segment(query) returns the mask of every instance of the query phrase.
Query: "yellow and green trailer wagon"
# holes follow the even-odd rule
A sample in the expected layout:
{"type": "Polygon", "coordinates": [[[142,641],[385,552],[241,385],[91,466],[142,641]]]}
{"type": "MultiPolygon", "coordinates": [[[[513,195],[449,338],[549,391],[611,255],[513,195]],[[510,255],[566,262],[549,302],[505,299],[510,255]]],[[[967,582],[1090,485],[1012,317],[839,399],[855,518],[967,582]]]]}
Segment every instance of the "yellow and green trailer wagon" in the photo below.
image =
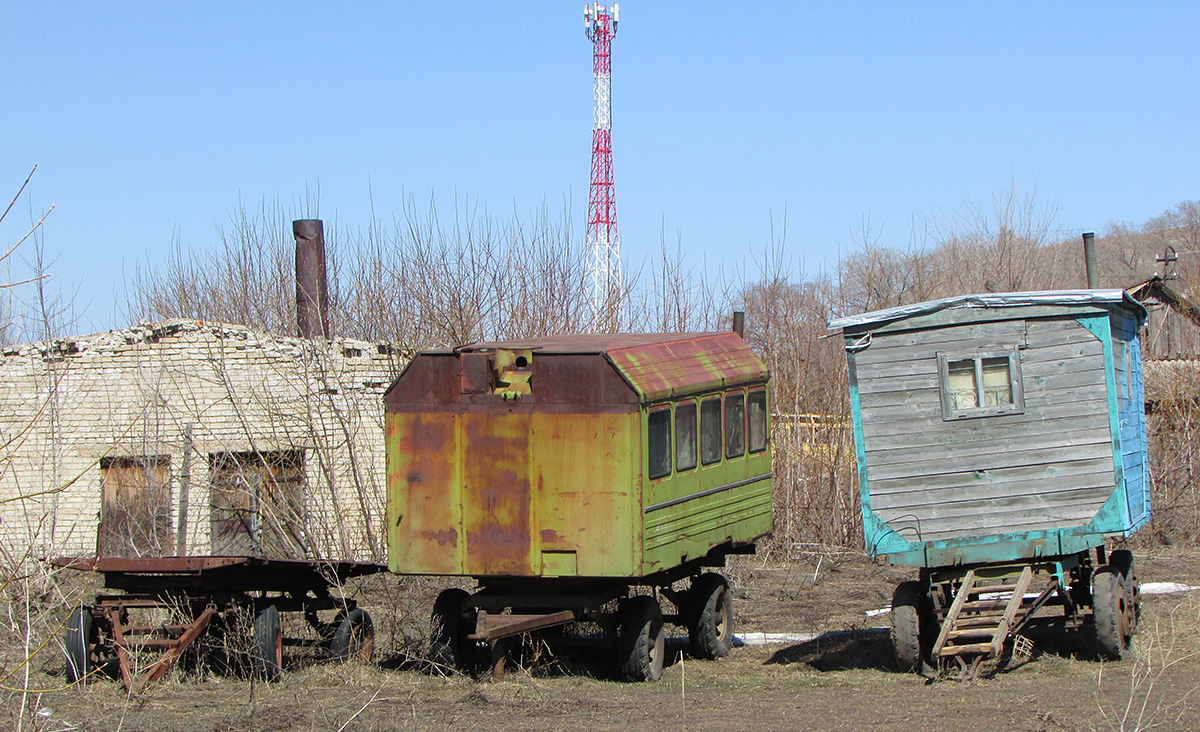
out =
{"type": "Polygon", "coordinates": [[[579,335],[478,344],[419,353],[387,391],[388,561],[393,573],[475,578],[476,591],[446,590],[434,604],[434,660],[449,666],[473,667],[478,644],[490,644],[493,675],[502,675],[506,641],[520,633],[583,620],[598,622],[619,643],[623,673],[633,679],[656,679],[662,670],[664,621],[687,626],[693,654],[704,657],[724,656],[732,641],[732,612],[727,580],[705,568],[723,565],[728,554],[747,553],[773,528],[769,374],[761,361],[736,333],[579,335]],[[673,612],[663,615],[659,595],[669,599],[673,612]],[[636,588],[651,588],[653,595],[635,593],[636,588]]]}

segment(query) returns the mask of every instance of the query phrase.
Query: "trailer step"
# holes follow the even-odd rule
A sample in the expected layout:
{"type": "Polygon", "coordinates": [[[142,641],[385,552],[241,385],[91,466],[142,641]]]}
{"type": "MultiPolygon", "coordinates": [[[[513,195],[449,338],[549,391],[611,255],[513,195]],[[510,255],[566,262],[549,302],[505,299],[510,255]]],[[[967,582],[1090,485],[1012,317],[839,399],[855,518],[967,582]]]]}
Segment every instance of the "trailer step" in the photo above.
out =
{"type": "Polygon", "coordinates": [[[1025,595],[1032,581],[1033,571],[1031,566],[1025,566],[1013,584],[977,585],[975,571],[970,569],[963,579],[945,616],[932,652],[933,659],[941,660],[953,658],[957,660],[961,679],[973,678],[985,660],[999,657],[1014,628],[1024,624],[1052,592],[1056,584],[1052,579],[1050,588],[1034,599],[1026,600],[1025,595]]]}

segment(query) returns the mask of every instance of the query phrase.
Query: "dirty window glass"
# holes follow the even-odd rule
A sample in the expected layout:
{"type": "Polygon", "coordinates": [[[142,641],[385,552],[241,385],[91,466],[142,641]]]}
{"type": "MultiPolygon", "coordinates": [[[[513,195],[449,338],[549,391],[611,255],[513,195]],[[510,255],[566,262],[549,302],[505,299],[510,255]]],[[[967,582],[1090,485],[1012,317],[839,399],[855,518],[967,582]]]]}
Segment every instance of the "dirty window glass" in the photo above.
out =
{"type": "Polygon", "coordinates": [[[1012,392],[1011,379],[1009,371],[1009,360],[1006,356],[998,358],[982,358],[983,406],[988,407],[998,406],[1012,403],[1012,392]]]}
{"type": "Polygon", "coordinates": [[[767,409],[766,392],[761,390],[752,392],[748,395],[749,431],[749,452],[754,453],[763,451],[767,443],[767,409]]]}
{"type": "Polygon", "coordinates": [[[701,405],[701,462],[706,465],[714,463],[721,459],[721,398],[714,398],[703,401],[701,405]]]}
{"type": "Polygon", "coordinates": [[[649,475],[651,479],[659,478],[670,474],[671,468],[670,409],[660,409],[649,413],[648,420],[648,435],[649,475]]]}
{"type": "Polygon", "coordinates": [[[948,366],[950,399],[952,409],[959,410],[977,407],[978,403],[975,379],[975,368],[973,359],[967,359],[950,362],[948,366]]]}
{"type": "Polygon", "coordinates": [[[745,394],[728,395],[725,399],[725,458],[739,457],[745,453],[745,394]]]}
{"type": "Polygon", "coordinates": [[[1019,348],[1015,347],[967,356],[938,354],[942,393],[943,419],[947,420],[1019,413],[1024,410],[1023,391],[1021,383],[1019,348]]]}
{"type": "Polygon", "coordinates": [[[697,432],[696,405],[693,401],[676,405],[675,412],[675,418],[676,470],[682,471],[694,468],[697,463],[697,432]]]}

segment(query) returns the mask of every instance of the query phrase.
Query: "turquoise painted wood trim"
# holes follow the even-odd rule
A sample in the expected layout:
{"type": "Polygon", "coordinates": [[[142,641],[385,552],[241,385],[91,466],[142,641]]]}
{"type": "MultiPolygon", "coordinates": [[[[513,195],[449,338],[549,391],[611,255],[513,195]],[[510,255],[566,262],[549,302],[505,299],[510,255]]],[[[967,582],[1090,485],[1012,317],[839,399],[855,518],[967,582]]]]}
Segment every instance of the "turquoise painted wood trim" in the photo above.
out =
{"type": "Polygon", "coordinates": [[[1128,504],[1125,492],[1125,483],[1123,475],[1123,452],[1121,443],[1119,399],[1115,375],[1115,361],[1110,314],[1100,314],[1080,316],[1076,320],[1096,336],[1102,343],[1104,355],[1110,431],[1113,453],[1114,491],[1089,526],[1097,523],[1100,518],[1117,519],[1109,525],[1108,532],[1124,532],[1129,525],[1128,504]],[[1114,501],[1116,496],[1121,511],[1115,515],[1105,513],[1105,509],[1114,501]]]}
{"type": "MultiPolygon", "coordinates": [[[[849,386],[856,459],[857,464],[865,549],[872,556],[913,550],[920,547],[919,543],[910,542],[882,522],[873,512],[870,505],[870,488],[865,450],[865,438],[858,385],[855,353],[847,351],[848,382],[849,386]]],[[[847,345],[852,344],[851,340],[847,338],[847,345]]]]}
{"type": "Polygon", "coordinates": [[[963,565],[996,563],[1076,554],[1104,544],[1105,533],[1095,532],[1088,527],[1075,527],[1070,529],[965,537],[917,544],[904,551],[886,552],[888,561],[893,564],[934,568],[963,565]]]}
{"type": "Polygon", "coordinates": [[[1127,342],[1130,356],[1130,371],[1131,399],[1125,404],[1121,416],[1123,430],[1122,439],[1124,454],[1123,462],[1129,521],[1125,535],[1130,535],[1150,519],[1150,486],[1147,431],[1144,408],[1144,395],[1140,335],[1141,320],[1133,313],[1124,313],[1114,331],[1127,342]]]}
{"type": "Polygon", "coordinates": [[[1111,494],[1091,521],[1082,528],[1083,532],[1105,534],[1123,534],[1129,525],[1128,512],[1128,504],[1123,490],[1117,489],[1111,494]]]}
{"type": "Polygon", "coordinates": [[[1138,432],[1141,443],[1141,471],[1142,509],[1141,516],[1134,516],[1133,526],[1128,527],[1127,536],[1148,522],[1151,516],[1150,493],[1150,432],[1146,426],[1146,396],[1144,375],[1141,370],[1141,329],[1140,324],[1134,330],[1133,342],[1136,347],[1133,353],[1134,389],[1134,398],[1139,401],[1136,405],[1136,415],[1138,415],[1138,432]]]}

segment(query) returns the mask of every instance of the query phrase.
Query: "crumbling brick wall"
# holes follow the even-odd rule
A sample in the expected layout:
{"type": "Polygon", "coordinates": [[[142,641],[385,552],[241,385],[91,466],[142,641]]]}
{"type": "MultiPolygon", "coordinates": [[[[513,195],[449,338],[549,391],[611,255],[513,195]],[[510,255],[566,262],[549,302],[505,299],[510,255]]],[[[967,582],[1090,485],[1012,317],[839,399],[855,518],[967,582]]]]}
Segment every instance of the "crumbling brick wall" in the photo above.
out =
{"type": "MultiPolygon", "coordinates": [[[[102,497],[140,488],[138,479],[118,485],[116,471],[151,462],[167,480],[168,501],[151,509],[171,513],[158,519],[173,534],[154,551],[202,556],[223,548],[214,544],[214,496],[210,485],[223,456],[240,456],[241,464],[271,472],[283,458],[298,460],[303,500],[301,525],[291,528],[292,552],[311,558],[383,560],[385,491],[382,395],[406,358],[389,346],[348,340],[312,341],[259,333],[240,326],[185,320],[177,320],[76,338],[24,345],[5,352],[0,367],[0,547],[13,555],[90,555],[96,552],[102,497]],[[268,460],[247,460],[247,456],[273,456],[268,460]]],[[[268,553],[265,538],[255,553],[268,553]]]]}

